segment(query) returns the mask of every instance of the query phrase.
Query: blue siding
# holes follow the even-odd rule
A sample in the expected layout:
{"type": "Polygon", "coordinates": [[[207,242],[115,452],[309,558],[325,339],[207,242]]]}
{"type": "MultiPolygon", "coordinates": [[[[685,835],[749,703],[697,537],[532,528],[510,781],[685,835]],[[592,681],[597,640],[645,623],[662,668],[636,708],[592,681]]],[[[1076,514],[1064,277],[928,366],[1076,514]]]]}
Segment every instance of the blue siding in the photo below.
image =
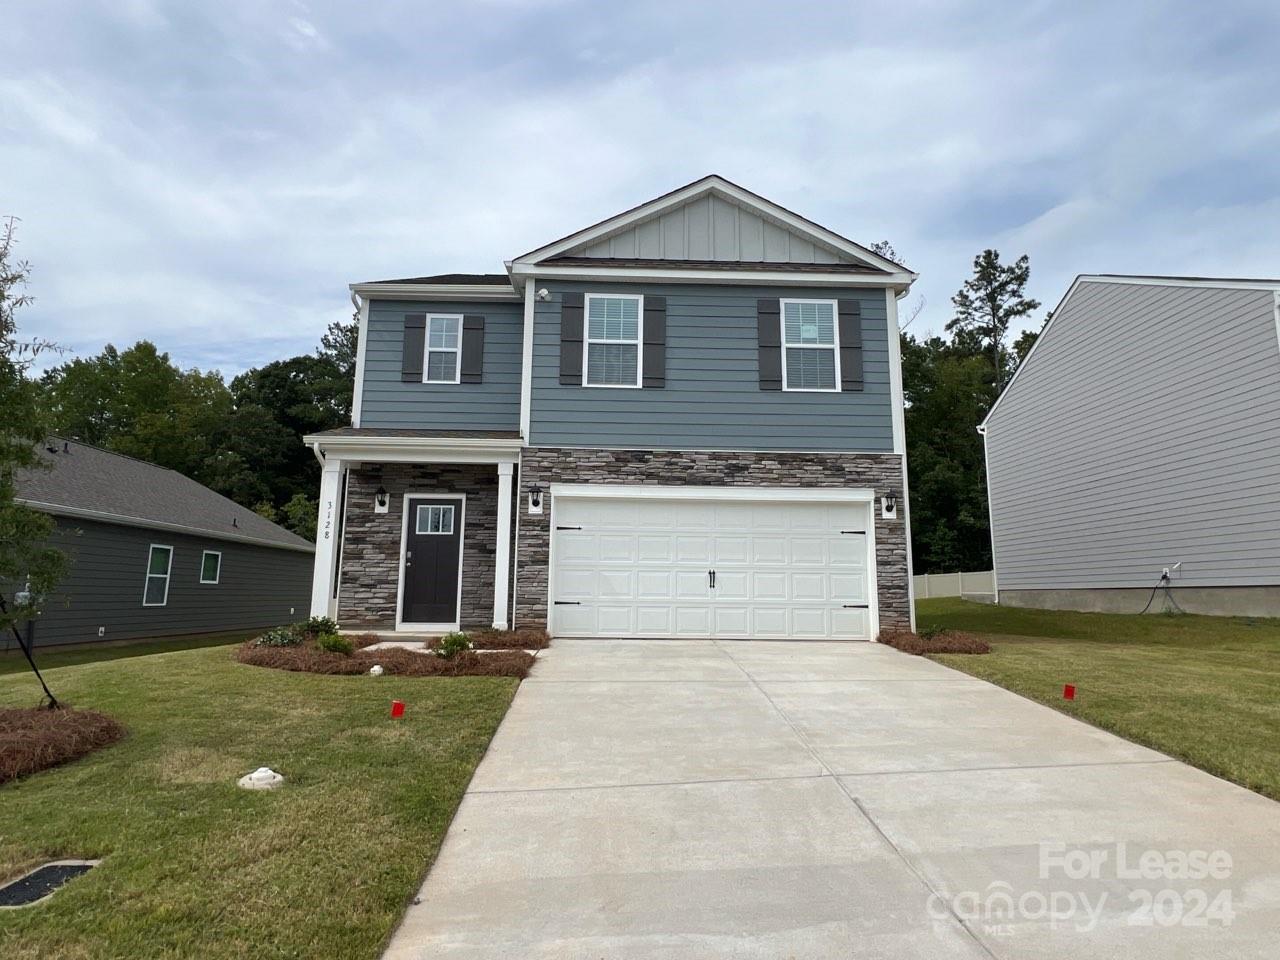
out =
{"type": "Polygon", "coordinates": [[[612,285],[538,282],[553,293],[549,301],[536,303],[530,445],[629,448],[892,452],[893,447],[885,291],[694,285],[612,285]],[[667,297],[666,387],[629,390],[568,386],[559,384],[559,327],[561,294],[567,291],[616,292],[621,290],[667,297]],[[762,297],[857,298],[862,302],[865,389],[860,392],[820,393],[761,391],[758,379],[757,299],[762,297]]]}
{"type": "Polygon", "coordinates": [[[523,305],[517,302],[479,303],[397,301],[370,300],[360,425],[364,427],[385,427],[514,430],[519,428],[523,305]],[[485,343],[482,384],[437,384],[401,382],[404,315],[435,312],[485,316],[485,343]]]}

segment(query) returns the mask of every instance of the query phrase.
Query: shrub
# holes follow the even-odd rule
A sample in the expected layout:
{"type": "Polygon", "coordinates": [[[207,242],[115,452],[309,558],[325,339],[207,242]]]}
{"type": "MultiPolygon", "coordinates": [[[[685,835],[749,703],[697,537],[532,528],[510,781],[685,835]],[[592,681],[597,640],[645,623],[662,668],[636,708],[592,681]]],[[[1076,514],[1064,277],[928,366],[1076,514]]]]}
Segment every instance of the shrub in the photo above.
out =
{"type": "Polygon", "coordinates": [[[323,633],[316,638],[315,643],[317,649],[330,653],[340,654],[344,656],[350,656],[355,650],[355,645],[351,640],[335,633],[323,633]]]}
{"type": "Polygon", "coordinates": [[[304,641],[316,641],[320,636],[337,634],[339,628],[336,621],[328,617],[312,617],[295,628],[304,641]]]}
{"type": "Polygon", "coordinates": [[[472,645],[469,636],[463,632],[451,632],[442,636],[434,648],[439,656],[447,659],[451,659],[460,653],[471,651],[472,645]]]}
{"type": "Polygon", "coordinates": [[[918,634],[903,630],[883,631],[878,638],[881,643],[891,646],[903,652],[916,655],[941,654],[951,653],[958,654],[985,654],[990,652],[990,646],[985,640],[969,634],[953,631],[936,629],[918,634]]]}
{"type": "Polygon", "coordinates": [[[536,628],[522,628],[514,630],[490,629],[475,630],[470,636],[473,649],[516,649],[533,650],[546,648],[551,640],[546,631],[536,628]]]}
{"type": "Polygon", "coordinates": [[[285,647],[299,645],[302,641],[302,636],[294,627],[274,627],[252,641],[253,645],[267,647],[285,647]]]}

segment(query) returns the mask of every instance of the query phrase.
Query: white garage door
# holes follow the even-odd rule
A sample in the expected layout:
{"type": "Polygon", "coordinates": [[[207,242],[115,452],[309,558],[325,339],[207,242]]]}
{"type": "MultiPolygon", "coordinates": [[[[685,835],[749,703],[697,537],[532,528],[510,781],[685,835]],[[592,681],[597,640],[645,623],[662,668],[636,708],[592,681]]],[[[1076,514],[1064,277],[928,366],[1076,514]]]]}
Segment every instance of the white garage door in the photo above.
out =
{"type": "Polygon", "coordinates": [[[553,494],[551,576],[551,629],[555,636],[725,638],[870,639],[875,624],[870,503],[638,498],[634,496],[584,497],[553,494]]]}

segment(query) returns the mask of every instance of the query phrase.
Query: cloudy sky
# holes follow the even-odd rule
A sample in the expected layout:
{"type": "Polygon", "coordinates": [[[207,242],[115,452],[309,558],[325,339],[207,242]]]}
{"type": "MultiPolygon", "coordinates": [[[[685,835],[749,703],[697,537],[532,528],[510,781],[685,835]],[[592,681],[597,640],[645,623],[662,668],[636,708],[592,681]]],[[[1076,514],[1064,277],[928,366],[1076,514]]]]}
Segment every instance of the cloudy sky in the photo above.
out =
{"type": "Polygon", "coordinates": [[[1032,256],[1032,293],[1050,307],[1079,271],[1280,276],[1280,13],[1273,2],[1192,2],[782,3],[753,0],[622,3],[525,0],[383,3],[12,0],[0,31],[0,213],[17,215],[37,303],[21,315],[25,334],[49,336],[80,354],[149,337],[183,364],[232,372],[313,348],[328,321],[350,315],[347,282],[444,271],[497,272],[509,257],[713,171],[861,242],[889,239],[915,271],[926,305],[912,331],[940,330],[975,253],[985,247],[1032,256]]]}

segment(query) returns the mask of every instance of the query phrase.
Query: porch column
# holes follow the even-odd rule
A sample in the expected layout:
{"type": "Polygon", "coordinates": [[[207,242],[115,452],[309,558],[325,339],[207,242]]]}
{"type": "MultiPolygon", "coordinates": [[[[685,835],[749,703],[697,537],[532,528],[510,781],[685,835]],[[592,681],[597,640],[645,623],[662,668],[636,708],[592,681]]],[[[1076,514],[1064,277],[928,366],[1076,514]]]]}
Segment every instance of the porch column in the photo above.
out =
{"type": "Polygon", "coordinates": [[[336,605],[333,595],[333,586],[339,548],[337,524],[341,475],[344,461],[331,458],[324,460],[320,485],[316,543],[310,611],[311,616],[336,616],[336,605]]]}
{"type": "Polygon", "coordinates": [[[510,586],[512,499],[513,462],[499,462],[497,466],[498,476],[498,498],[494,588],[495,592],[493,626],[498,629],[506,629],[508,625],[510,586]]]}

